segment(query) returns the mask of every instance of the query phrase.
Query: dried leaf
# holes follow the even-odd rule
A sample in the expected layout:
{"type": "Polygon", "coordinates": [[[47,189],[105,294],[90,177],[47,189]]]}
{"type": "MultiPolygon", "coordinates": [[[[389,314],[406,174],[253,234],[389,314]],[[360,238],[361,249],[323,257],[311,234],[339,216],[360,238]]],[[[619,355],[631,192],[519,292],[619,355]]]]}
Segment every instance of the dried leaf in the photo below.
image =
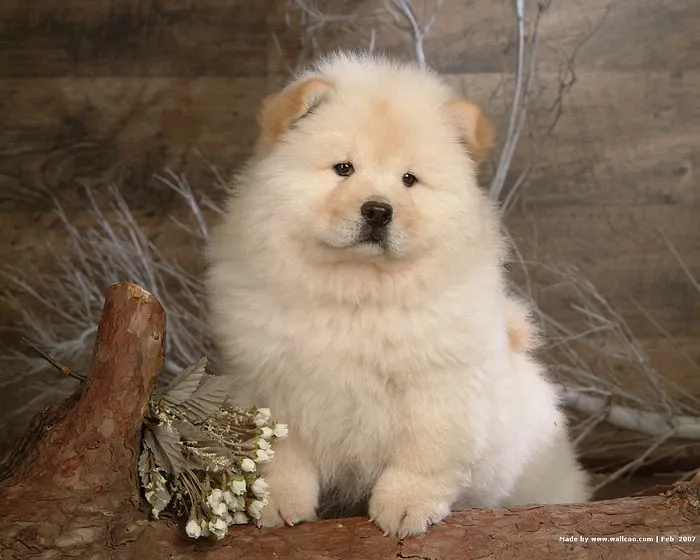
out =
{"type": "Polygon", "coordinates": [[[188,468],[187,462],[182,453],[180,442],[180,433],[174,428],[162,425],[147,428],[144,432],[144,441],[153,454],[156,465],[165,470],[169,473],[175,475],[188,468]]]}
{"type": "Polygon", "coordinates": [[[227,465],[232,464],[235,460],[235,454],[220,441],[214,438],[197,427],[186,422],[177,422],[177,427],[183,441],[188,441],[187,445],[183,446],[183,453],[189,462],[190,468],[194,469],[199,468],[205,470],[219,470],[227,465]],[[205,460],[198,452],[211,456],[205,460]],[[218,457],[216,460],[214,456],[218,457]]]}
{"type": "Polygon", "coordinates": [[[166,485],[165,479],[156,467],[154,459],[148,447],[145,447],[141,454],[138,466],[141,482],[144,489],[146,499],[152,507],[152,513],[155,518],[166,508],[171,501],[172,497],[166,485]]]}
{"type": "Polygon", "coordinates": [[[209,435],[204,432],[201,428],[185,421],[174,421],[173,425],[179,432],[181,440],[190,442],[195,441],[199,442],[211,439],[209,435]]]}
{"type": "Polygon", "coordinates": [[[209,377],[206,371],[207,358],[203,356],[196,364],[185,369],[177,375],[171,384],[163,392],[162,399],[171,405],[176,406],[187,400],[197,391],[205,377],[209,377]]]}
{"type": "Polygon", "coordinates": [[[172,498],[171,494],[170,494],[165,486],[159,486],[155,491],[152,501],[148,500],[152,507],[152,515],[157,519],[159,515],[169,504],[172,498]]]}
{"type": "Polygon", "coordinates": [[[215,376],[207,375],[200,386],[189,399],[180,403],[177,408],[186,414],[192,422],[202,422],[211,417],[215,416],[223,405],[229,396],[232,385],[232,378],[228,376],[215,376]]]}
{"type": "Polygon", "coordinates": [[[138,465],[138,469],[141,482],[143,487],[146,487],[150,478],[149,474],[148,474],[152,464],[152,456],[149,448],[145,446],[140,456],[138,465]]]}

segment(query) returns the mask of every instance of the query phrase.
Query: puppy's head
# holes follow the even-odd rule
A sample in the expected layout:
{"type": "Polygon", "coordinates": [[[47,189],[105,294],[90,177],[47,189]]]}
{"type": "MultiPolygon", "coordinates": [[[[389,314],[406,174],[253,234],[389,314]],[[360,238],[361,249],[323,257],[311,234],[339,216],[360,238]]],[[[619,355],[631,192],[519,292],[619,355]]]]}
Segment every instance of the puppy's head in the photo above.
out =
{"type": "Polygon", "coordinates": [[[256,227],[268,228],[302,246],[309,259],[366,261],[381,263],[404,261],[469,243],[478,244],[484,231],[492,227],[487,218],[490,208],[476,181],[476,171],[491,145],[494,131],[477,106],[455,96],[447,85],[430,72],[372,57],[337,55],[322,62],[281,91],[267,99],[259,117],[261,132],[253,173],[244,196],[265,206],[260,208],[256,227]]]}

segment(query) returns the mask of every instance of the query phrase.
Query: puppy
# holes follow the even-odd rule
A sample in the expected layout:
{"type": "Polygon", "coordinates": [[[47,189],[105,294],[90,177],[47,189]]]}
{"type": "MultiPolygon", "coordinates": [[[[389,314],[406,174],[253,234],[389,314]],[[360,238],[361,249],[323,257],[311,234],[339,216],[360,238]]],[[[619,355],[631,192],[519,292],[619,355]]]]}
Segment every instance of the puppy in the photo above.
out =
{"type": "Polygon", "coordinates": [[[273,527],[315,519],[320,493],[329,491],[347,505],[369,499],[369,516],[384,533],[401,537],[422,532],[457,508],[582,501],[589,498],[587,479],[577,463],[555,391],[530,353],[533,331],[522,306],[507,297],[503,268],[505,249],[497,211],[477,184],[477,166],[492,143],[493,129],[476,105],[459,97],[433,72],[371,55],[339,53],[323,59],[266,102],[259,116],[261,135],[254,155],[236,179],[236,188],[210,246],[207,285],[212,326],[228,374],[235,376],[234,401],[243,406],[265,406],[290,427],[288,438],[275,444],[276,455],[263,472],[272,492],[260,524],[273,527]]]}

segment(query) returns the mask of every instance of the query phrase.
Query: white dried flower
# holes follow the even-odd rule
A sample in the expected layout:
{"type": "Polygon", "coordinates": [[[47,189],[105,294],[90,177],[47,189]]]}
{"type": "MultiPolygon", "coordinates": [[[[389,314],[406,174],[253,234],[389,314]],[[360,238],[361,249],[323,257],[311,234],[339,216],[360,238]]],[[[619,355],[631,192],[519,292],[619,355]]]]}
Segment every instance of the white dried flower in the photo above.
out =
{"type": "Polygon", "coordinates": [[[260,437],[266,440],[267,440],[271,439],[274,434],[272,428],[268,427],[269,426],[265,426],[261,428],[261,432],[260,437]]]}
{"type": "Polygon", "coordinates": [[[221,518],[217,518],[210,521],[209,524],[209,530],[219,540],[225,537],[228,527],[225,521],[221,518]]]}
{"type": "Polygon", "coordinates": [[[257,451],[256,449],[256,455],[255,462],[258,463],[263,463],[267,462],[271,459],[271,455],[270,450],[265,451],[267,450],[258,449],[257,451]]]}
{"type": "MultiPolygon", "coordinates": [[[[241,495],[245,494],[246,490],[246,484],[245,479],[241,476],[232,478],[229,484],[232,493],[236,495],[241,495]]],[[[254,463],[253,468],[254,470],[254,463]]]]}
{"type": "Polygon", "coordinates": [[[228,509],[233,512],[237,511],[241,511],[245,509],[245,498],[242,496],[237,496],[230,492],[225,492],[225,502],[228,509]]]}
{"type": "Polygon", "coordinates": [[[216,515],[222,517],[226,515],[228,511],[228,508],[226,503],[222,502],[218,502],[212,508],[212,512],[216,515]]]}
{"type": "Polygon", "coordinates": [[[216,488],[211,491],[207,498],[207,502],[212,510],[221,502],[223,497],[223,493],[220,489],[216,488]]]}
{"type": "Polygon", "coordinates": [[[267,424],[271,417],[271,412],[269,408],[259,408],[255,414],[254,421],[257,427],[261,427],[267,424]]]}
{"type": "Polygon", "coordinates": [[[241,461],[241,469],[245,472],[255,472],[256,469],[255,462],[251,459],[247,457],[241,461]]]}
{"type": "Polygon", "coordinates": [[[267,482],[262,478],[257,478],[251,486],[251,490],[254,495],[259,498],[266,498],[269,494],[269,486],[267,482]]]}
{"type": "Polygon", "coordinates": [[[201,536],[204,537],[208,537],[210,534],[209,525],[210,524],[203,520],[201,523],[201,536]]]}
{"type": "Polygon", "coordinates": [[[246,514],[242,511],[239,511],[233,514],[233,524],[238,524],[242,525],[248,523],[249,519],[246,514]]]}
{"type": "Polygon", "coordinates": [[[270,449],[270,443],[264,439],[259,437],[256,441],[256,446],[257,444],[258,449],[266,450],[270,449]]]}
{"type": "Polygon", "coordinates": [[[236,502],[236,498],[234,494],[230,490],[226,490],[223,494],[223,502],[228,506],[230,506],[236,502]]]}
{"type": "Polygon", "coordinates": [[[253,519],[259,519],[261,515],[262,511],[266,504],[259,500],[253,500],[248,506],[248,512],[253,519]]]}
{"type": "Polygon", "coordinates": [[[199,538],[202,534],[202,528],[196,519],[191,518],[186,525],[186,532],[189,537],[195,539],[199,538]]]}
{"type": "Polygon", "coordinates": [[[280,423],[276,423],[273,430],[273,434],[276,438],[281,439],[287,437],[288,433],[288,428],[287,424],[280,423]]]}

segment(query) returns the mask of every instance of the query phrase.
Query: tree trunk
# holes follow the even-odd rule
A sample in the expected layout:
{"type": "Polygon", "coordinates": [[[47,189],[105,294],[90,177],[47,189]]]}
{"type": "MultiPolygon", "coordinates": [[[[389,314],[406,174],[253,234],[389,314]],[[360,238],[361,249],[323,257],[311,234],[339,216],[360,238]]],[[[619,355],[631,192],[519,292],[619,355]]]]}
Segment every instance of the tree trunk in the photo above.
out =
{"type": "Polygon", "coordinates": [[[328,520],[277,530],[259,530],[253,527],[234,527],[223,542],[191,541],[184,534],[183,523],[173,519],[150,520],[139,493],[136,472],[143,416],[161,364],[165,322],[162,306],[141,287],[123,282],[109,288],[100,324],[91,369],[82,391],[59,408],[43,410],[35,417],[28,432],[13,446],[0,465],[0,559],[75,557],[89,559],[112,558],[142,560],[205,558],[236,559],[361,560],[408,558],[422,559],[499,558],[560,558],[571,554],[579,558],[688,558],[700,556],[700,473],[687,483],[680,484],[661,495],[627,498],[587,504],[467,511],[456,513],[430,530],[427,536],[399,541],[385,537],[364,518],[328,520]],[[619,541],[593,542],[595,537],[614,537],[619,541]],[[648,542],[632,541],[639,538],[652,539],[648,542]]]}

